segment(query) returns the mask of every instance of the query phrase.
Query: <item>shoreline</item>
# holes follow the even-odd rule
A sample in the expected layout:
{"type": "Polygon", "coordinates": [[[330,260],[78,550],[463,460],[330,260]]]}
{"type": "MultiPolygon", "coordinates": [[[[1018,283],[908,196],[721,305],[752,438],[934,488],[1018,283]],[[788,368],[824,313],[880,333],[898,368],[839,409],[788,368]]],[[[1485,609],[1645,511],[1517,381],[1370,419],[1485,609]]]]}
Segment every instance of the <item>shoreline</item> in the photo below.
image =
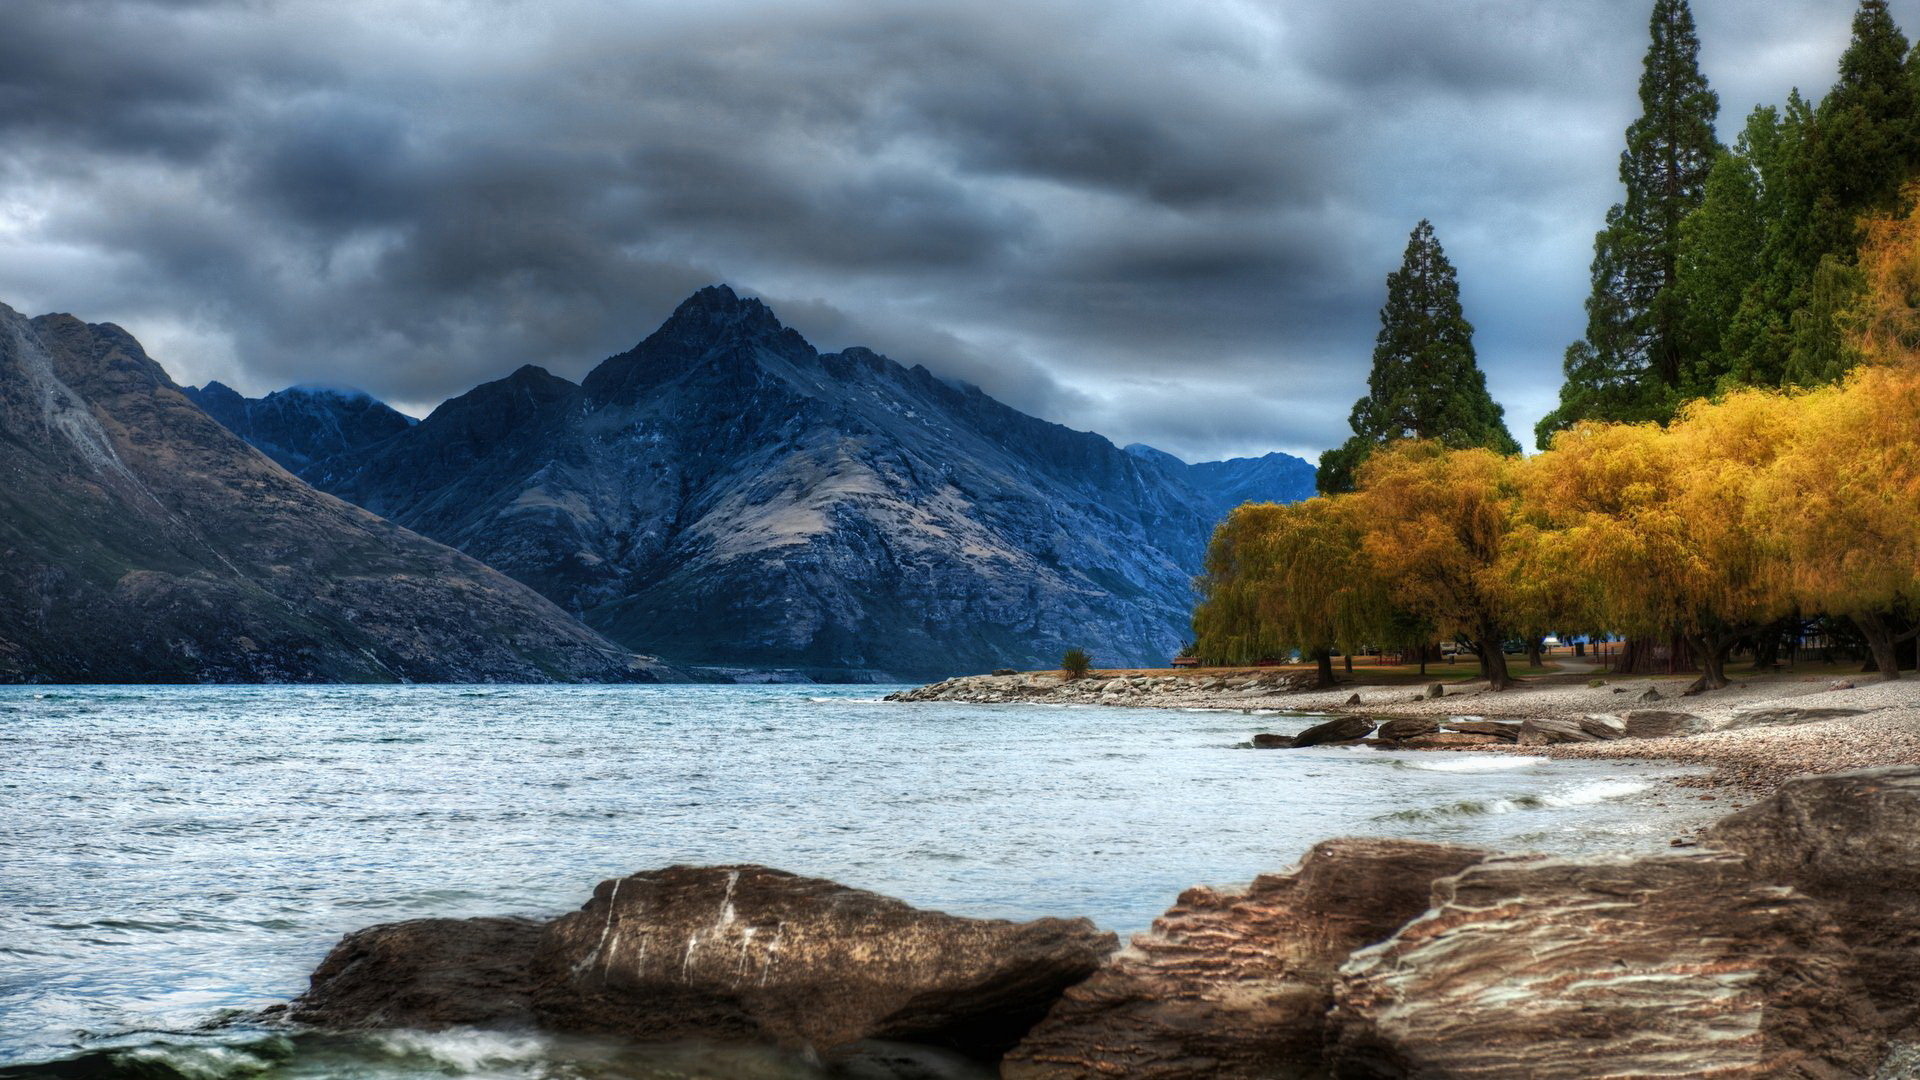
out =
{"type": "Polygon", "coordinates": [[[1883,681],[1872,675],[1835,679],[1832,674],[1760,674],[1737,680],[1727,688],[1685,697],[1691,675],[1616,677],[1570,673],[1537,677],[1496,693],[1482,680],[1420,685],[1344,685],[1324,691],[1297,686],[1312,675],[1293,669],[1251,670],[1098,674],[1070,683],[1058,671],[960,677],[891,696],[888,700],[992,703],[1041,702],[1095,706],[1363,716],[1378,721],[1398,719],[1524,721],[1612,717],[1653,710],[1684,714],[1697,734],[1526,745],[1507,743],[1451,747],[1405,747],[1401,749],[1525,754],[1560,760],[1635,760],[1701,767],[1707,772],[1673,779],[1678,786],[1713,791],[1727,788],[1755,798],[1773,793],[1788,777],[1888,765],[1920,765],[1920,677],[1883,681]]]}

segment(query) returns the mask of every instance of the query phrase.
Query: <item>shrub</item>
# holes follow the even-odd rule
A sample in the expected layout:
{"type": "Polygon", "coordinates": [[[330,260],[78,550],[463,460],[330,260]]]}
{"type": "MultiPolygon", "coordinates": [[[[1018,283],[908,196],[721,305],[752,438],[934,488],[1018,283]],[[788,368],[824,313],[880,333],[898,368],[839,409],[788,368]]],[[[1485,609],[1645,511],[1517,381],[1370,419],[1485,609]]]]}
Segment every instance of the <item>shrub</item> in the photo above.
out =
{"type": "Polygon", "coordinates": [[[1083,649],[1073,648],[1066,651],[1061,662],[1061,667],[1071,680],[1083,678],[1087,675],[1093,659],[1083,649]]]}

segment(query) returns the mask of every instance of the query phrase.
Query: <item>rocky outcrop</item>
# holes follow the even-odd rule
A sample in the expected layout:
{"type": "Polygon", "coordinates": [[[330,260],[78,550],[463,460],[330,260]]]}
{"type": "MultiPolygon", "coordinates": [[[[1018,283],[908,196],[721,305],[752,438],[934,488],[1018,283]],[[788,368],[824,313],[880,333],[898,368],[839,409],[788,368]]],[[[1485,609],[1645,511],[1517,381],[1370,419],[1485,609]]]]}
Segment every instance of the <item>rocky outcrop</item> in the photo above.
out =
{"type": "Polygon", "coordinates": [[[1450,732],[1489,736],[1504,742],[1517,742],[1522,730],[1522,725],[1513,722],[1482,720],[1450,719],[1444,723],[1445,729],[1450,732]]]}
{"type": "Polygon", "coordinates": [[[991,1061],[1017,1042],[1069,986],[1088,977],[1118,943],[1086,920],[1042,919],[1026,923],[970,919],[916,909],[891,898],[756,866],[680,867],[604,881],[581,910],[545,924],[502,919],[432,920],[371,928],[348,936],[315,972],[310,990],[289,1009],[292,1020],[331,1027],[444,1027],[457,1024],[530,1025],[547,1031],[617,1036],[643,1042],[756,1042],[833,1054],[869,1041],[924,1044],[991,1061]]]}
{"type": "Polygon", "coordinates": [[[1440,728],[1440,722],[1436,719],[1428,717],[1405,717],[1386,720],[1380,725],[1376,732],[1378,738],[1389,741],[1400,741],[1437,733],[1440,728]]]}
{"type": "Polygon", "coordinates": [[[1435,885],[1433,908],[1383,943],[1354,953],[1337,982],[1333,1063],[1341,1077],[1463,1076],[1533,1080],[1603,1076],[1840,1077],[1869,1075],[1880,1059],[1884,1037],[1878,1013],[1851,968],[1850,956],[1821,905],[1795,890],[1757,879],[1737,854],[1711,852],[1642,858],[1622,856],[1569,859],[1524,856],[1489,859],[1435,885]]]}
{"type": "Polygon", "coordinates": [[[1788,885],[1820,901],[1833,914],[1841,936],[1854,950],[1863,980],[1895,1030],[1905,1028],[1913,1041],[1920,1018],[1920,847],[1920,767],[1902,766],[1788,779],[1771,798],[1721,820],[1706,832],[1706,842],[1743,854],[1751,870],[1762,879],[1788,885]]]}
{"type": "Polygon", "coordinates": [[[1243,890],[1193,888],[1092,978],[1071,990],[1003,1062],[1002,1075],[1010,1080],[1102,1076],[1141,1078],[1288,1077],[1317,1075],[1335,971],[1352,950],[1381,940],[1427,907],[1432,881],[1476,862],[1486,853],[1462,848],[1385,839],[1344,839],[1318,844],[1288,873],[1260,876],[1243,890]]]}
{"type": "Polygon", "coordinates": [[[461,554],[313,489],[264,457],[193,405],[125,330],[60,314],[27,319],[0,305],[0,681],[454,681],[651,680],[670,673],[604,639],[525,586],[461,554]]]}
{"type": "Polygon", "coordinates": [[[1164,707],[1190,705],[1209,705],[1268,698],[1304,689],[1311,677],[1280,671],[1235,674],[1105,675],[1095,673],[1080,679],[1070,679],[1057,670],[1017,674],[963,676],[887,695],[889,701],[918,702],[937,701],[981,704],[1036,702],[1164,707]]]}

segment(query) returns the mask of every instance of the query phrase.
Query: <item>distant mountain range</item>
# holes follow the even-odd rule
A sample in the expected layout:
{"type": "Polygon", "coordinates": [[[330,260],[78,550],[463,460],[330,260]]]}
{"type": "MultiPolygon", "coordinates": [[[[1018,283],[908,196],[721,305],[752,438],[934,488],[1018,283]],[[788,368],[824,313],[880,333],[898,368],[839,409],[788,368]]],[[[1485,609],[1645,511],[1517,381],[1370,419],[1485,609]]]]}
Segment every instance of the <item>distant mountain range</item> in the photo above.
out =
{"type": "Polygon", "coordinates": [[[1066,647],[1087,647],[1102,664],[1164,663],[1186,640],[1195,576],[1214,523],[1239,501],[1300,499],[1313,494],[1313,465],[1285,454],[1194,465],[1146,446],[1127,447],[1022,414],[979,391],[860,348],[822,355],[760,303],[720,286],[700,290],[640,345],[603,362],[578,385],[531,365],[446,402],[418,424],[358,393],[294,388],[251,401],[216,383],[190,393],[214,416],[311,483],[524,581],[623,647],[692,665],[798,671],[819,678],[908,678],[1054,663],[1066,647]]]}
{"type": "MultiPolygon", "coordinates": [[[[123,329],[56,314],[29,319],[0,304],[0,681],[450,681],[651,680],[675,673],[609,642],[530,589],[469,557],[309,487],[196,408],[123,329]]],[[[272,428],[283,449],[321,444],[272,428]]]]}

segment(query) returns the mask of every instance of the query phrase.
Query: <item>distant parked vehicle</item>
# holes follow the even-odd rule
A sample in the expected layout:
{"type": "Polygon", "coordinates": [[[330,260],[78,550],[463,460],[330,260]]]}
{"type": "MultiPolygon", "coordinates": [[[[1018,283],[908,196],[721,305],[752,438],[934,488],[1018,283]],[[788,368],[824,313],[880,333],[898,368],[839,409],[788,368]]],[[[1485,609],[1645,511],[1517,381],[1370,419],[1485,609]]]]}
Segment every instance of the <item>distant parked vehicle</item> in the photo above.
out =
{"type": "Polygon", "coordinates": [[[1191,656],[1182,655],[1172,659],[1171,666],[1175,668],[1193,667],[1196,668],[1200,666],[1201,662],[1199,658],[1191,656]]]}

